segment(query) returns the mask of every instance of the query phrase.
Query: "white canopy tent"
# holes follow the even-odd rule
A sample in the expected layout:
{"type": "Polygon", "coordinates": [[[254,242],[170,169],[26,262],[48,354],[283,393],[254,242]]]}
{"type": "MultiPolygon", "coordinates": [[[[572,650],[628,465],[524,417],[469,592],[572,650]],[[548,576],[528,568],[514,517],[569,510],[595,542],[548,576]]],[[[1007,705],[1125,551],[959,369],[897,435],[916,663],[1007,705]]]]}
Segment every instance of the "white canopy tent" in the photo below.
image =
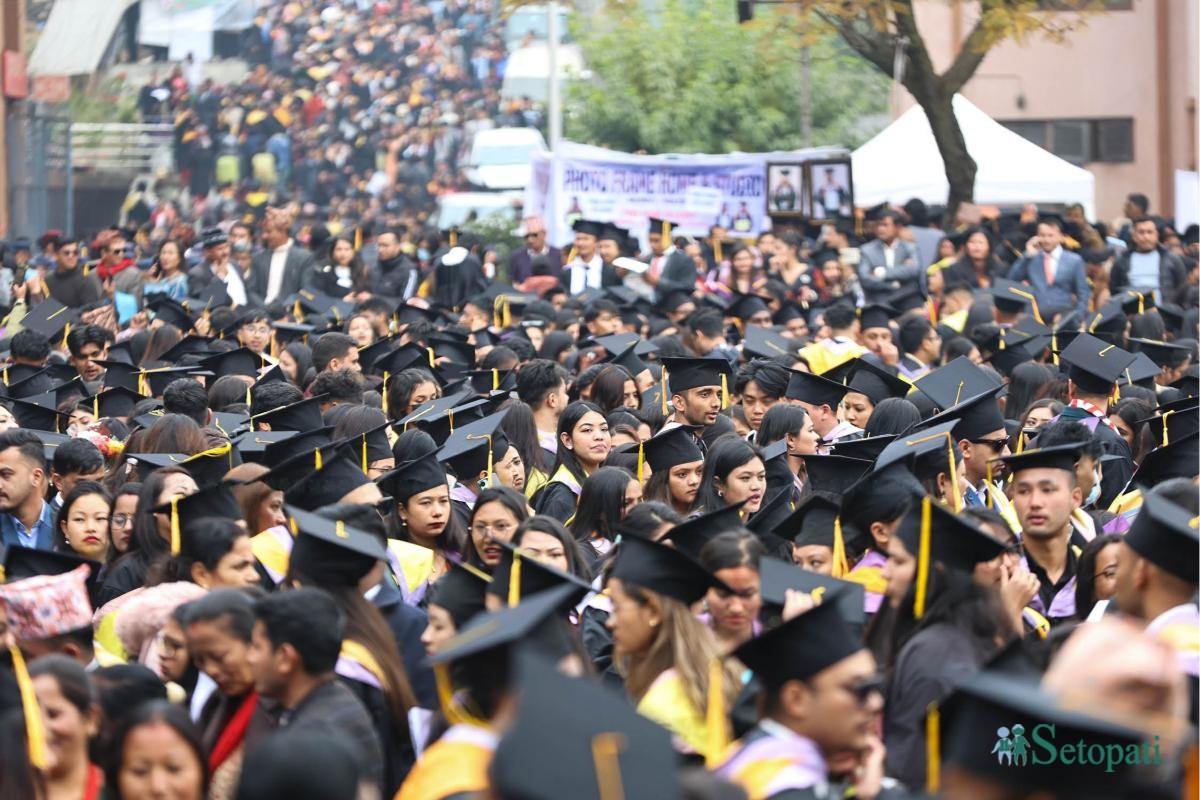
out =
{"type": "MultiPolygon", "coordinates": [[[[977,164],[974,198],[979,204],[1018,205],[1024,203],[1082,204],[1089,218],[1094,216],[1095,179],[1091,173],[1052,154],[1001,125],[961,95],[955,95],[953,107],[969,152],[977,164]]],[[[945,203],[949,190],[942,160],[923,109],[915,105],[852,154],[855,204],[867,207],[885,202],[900,204],[914,197],[929,203],[945,203]]]]}

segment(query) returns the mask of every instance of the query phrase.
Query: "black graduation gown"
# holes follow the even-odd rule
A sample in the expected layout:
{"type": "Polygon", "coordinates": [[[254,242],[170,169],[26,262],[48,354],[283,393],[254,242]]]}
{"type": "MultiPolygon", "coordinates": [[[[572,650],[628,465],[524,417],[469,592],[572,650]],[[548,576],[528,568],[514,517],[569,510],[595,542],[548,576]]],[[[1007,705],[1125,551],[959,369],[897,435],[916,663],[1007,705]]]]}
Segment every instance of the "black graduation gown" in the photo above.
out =
{"type": "Polygon", "coordinates": [[[405,603],[398,587],[389,579],[385,578],[372,602],[384,617],[391,629],[404,663],[410,684],[420,706],[427,709],[436,709],[438,705],[435,679],[432,670],[427,663],[421,637],[427,624],[427,615],[425,611],[405,603]]]}
{"type": "Polygon", "coordinates": [[[95,600],[97,609],[116,598],[145,585],[148,572],[148,564],[139,553],[120,558],[108,572],[97,593],[95,600]]]}
{"type": "Polygon", "coordinates": [[[407,718],[395,719],[382,690],[374,686],[339,675],[338,679],[350,689],[368,711],[379,739],[384,758],[383,770],[383,797],[393,797],[416,761],[407,718]]]}
{"type": "Polygon", "coordinates": [[[560,482],[551,482],[539,490],[534,498],[534,507],[537,514],[551,517],[565,524],[576,512],[578,498],[571,488],[560,482]]]}
{"type": "Polygon", "coordinates": [[[599,608],[588,606],[583,609],[580,618],[579,630],[581,642],[596,672],[604,683],[616,689],[623,687],[623,680],[615,667],[613,659],[613,636],[606,624],[610,615],[599,608]]]}

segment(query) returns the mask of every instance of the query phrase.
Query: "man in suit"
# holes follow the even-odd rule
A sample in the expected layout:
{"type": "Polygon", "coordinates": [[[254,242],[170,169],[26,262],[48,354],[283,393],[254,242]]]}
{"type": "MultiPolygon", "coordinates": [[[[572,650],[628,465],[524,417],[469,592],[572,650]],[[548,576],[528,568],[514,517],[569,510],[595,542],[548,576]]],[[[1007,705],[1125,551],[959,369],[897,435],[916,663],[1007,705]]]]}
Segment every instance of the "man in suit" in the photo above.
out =
{"type": "Polygon", "coordinates": [[[1062,308],[1071,308],[1083,314],[1087,313],[1091,292],[1083,259],[1077,254],[1064,250],[1063,243],[1062,223],[1058,218],[1045,217],[1038,223],[1036,236],[1027,243],[1025,256],[1015,261],[1008,276],[1010,280],[1027,283],[1031,286],[1039,309],[1062,308]]]}
{"type": "Polygon", "coordinates": [[[903,219],[899,213],[891,209],[886,209],[879,214],[875,229],[876,238],[866,243],[860,250],[859,277],[867,303],[882,302],[890,295],[901,289],[909,287],[923,288],[924,273],[916,245],[901,239],[900,235],[903,219]]]}
{"type": "Polygon", "coordinates": [[[32,431],[14,428],[0,434],[0,540],[6,548],[14,544],[49,551],[52,546],[54,522],[54,509],[44,498],[47,480],[47,471],[42,440],[32,431]]]}
{"type": "Polygon", "coordinates": [[[267,304],[287,297],[297,292],[304,286],[306,278],[316,267],[315,259],[311,253],[295,244],[290,237],[286,219],[269,213],[262,222],[261,231],[265,247],[263,252],[256,255],[247,288],[252,303],[267,304]]]}
{"type": "Polygon", "coordinates": [[[547,235],[544,220],[538,216],[531,216],[524,219],[524,246],[515,250],[510,257],[508,268],[509,282],[515,286],[522,283],[533,274],[533,260],[543,258],[549,270],[547,274],[558,278],[562,271],[562,253],[560,249],[547,245],[547,235]]]}

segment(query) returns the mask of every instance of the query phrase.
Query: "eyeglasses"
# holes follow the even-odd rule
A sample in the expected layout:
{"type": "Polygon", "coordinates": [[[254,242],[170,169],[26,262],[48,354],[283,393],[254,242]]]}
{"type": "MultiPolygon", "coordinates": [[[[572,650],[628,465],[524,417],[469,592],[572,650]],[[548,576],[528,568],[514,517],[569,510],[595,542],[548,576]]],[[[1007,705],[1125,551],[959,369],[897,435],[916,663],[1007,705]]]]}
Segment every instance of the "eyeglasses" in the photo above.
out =
{"type": "Polygon", "coordinates": [[[986,445],[998,452],[1009,446],[1010,439],[1008,436],[996,439],[969,439],[969,441],[975,444],[986,445]]]}
{"type": "Polygon", "coordinates": [[[268,326],[243,326],[241,330],[249,334],[269,335],[272,329],[268,326]]]}
{"type": "Polygon", "coordinates": [[[507,539],[515,527],[505,523],[501,523],[494,526],[484,525],[474,525],[471,530],[473,534],[482,537],[489,536],[507,539]]]}
{"type": "Polygon", "coordinates": [[[111,519],[112,526],[123,528],[133,524],[133,516],[127,514],[120,513],[112,515],[111,519]]]}
{"type": "Polygon", "coordinates": [[[107,252],[111,254],[124,253],[124,247],[112,247],[114,248],[109,248],[107,252]]]}

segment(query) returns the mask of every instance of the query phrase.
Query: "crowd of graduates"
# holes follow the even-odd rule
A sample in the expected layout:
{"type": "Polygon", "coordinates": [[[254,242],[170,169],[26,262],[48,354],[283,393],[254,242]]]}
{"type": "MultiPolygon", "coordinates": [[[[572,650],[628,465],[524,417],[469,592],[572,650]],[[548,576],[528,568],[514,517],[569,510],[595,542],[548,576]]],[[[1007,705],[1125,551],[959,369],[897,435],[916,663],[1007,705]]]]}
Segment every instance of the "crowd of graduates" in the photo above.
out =
{"type": "Polygon", "coordinates": [[[97,263],[82,264],[79,239],[51,234],[13,280],[0,399],[0,798],[626,798],[1179,797],[1196,789],[1196,680],[1200,670],[1197,318],[1185,286],[1118,287],[1053,304],[1063,219],[1027,219],[1021,242],[1046,280],[956,268],[973,253],[969,228],[909,274],[888,230],[912,219],[890,209],[870,215],[883,261],[853,269],[854,225],[764,235],[755,241],[678,236],[669,220],[650,220],[645,255],[629,231],[583,219],[560,251],[533,218],[506,284],[485,268],[486,243],[456,230],[430,234],[425,258],[407,229],[358,229],[306,249],[295,213],[268,207],[257,224],[226,219],[142,269],[126,251],[133,232],[104,231],[97,263]]]}

